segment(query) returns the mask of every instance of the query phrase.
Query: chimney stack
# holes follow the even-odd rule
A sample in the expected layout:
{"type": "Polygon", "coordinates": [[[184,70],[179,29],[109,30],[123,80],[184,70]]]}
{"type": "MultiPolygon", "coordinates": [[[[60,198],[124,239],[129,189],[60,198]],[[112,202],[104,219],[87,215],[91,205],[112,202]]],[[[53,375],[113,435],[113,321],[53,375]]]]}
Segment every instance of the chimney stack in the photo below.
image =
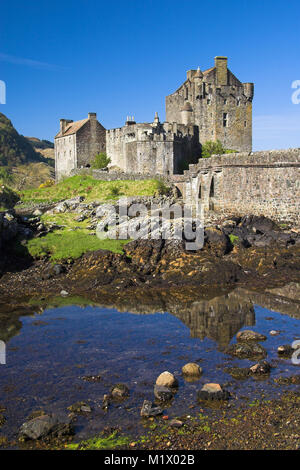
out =
{"type": "Polygon", "coordinates": [[[60,120],[60,130],[61,134],[65,134],[64,133],[66,129],[67,125],[73,122],[73,120],[61,119],[60,120]]]}
{"type": "Polygon", "coordinates": [[[227,85],[228,83],[228,76],[227,61],[227,57],[222,56],[218,56],[216,57],[215,58],[215,62],[217,81],[217,85],[227,85]]]}
{"type": "Polygon", "coordinates": [[[93,112],[89,112],[88,115],[88,119],[92,120],[96,120],[97,118],[97,114],[93,112]]]}

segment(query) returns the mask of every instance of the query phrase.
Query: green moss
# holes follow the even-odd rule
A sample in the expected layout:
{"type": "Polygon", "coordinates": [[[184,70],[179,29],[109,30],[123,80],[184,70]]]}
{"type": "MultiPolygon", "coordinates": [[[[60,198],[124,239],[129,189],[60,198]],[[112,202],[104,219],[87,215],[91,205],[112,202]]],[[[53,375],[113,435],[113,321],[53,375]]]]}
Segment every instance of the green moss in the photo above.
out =
{"type": "Polygon", "coordinates": [[[142,180],[138,181],[130,180],[104,181],[96,180],[88,175],[77,175],[66,179],[51,187],[25,190],[19,193],[22,201],[25,203],[47,203],[54,202],[79,196],[85,197],[85,202],[100,201],[104,201],[118,199],[119,195],[126,196],[152,196],[157,192],[159,184],[157,180],[142,180]]]}
{"type": "Polygon", "coordinates": [[[239,237],[232,234],[230,234],[229,237],[230,240],[233,245],[234,245],[238,244],[239,240],[239,237]]]}
{"type": "Polygon", "coordinates": [[[49,257],[50,261],[58,261],[76,259],[88,252],[99,250],[107,250],[116,253],[123,253],[123,246],[130,241],[128,240],[117,240],[105,239],[101,240],[96,236],[89,235],[87,231],[81,230],[70,231],[67,229],[57,231],[48,234],[44,237],[29,240],[26,246],[31,256],[37,258],[49,257]]]}
{"type": "Polygon", "coordinates": [[[130,441],[129,437],[125,436],[119,436],[117,430],[107,437],[99,436],[93,438],[85,441],[81,441],[80,443],[75,443],[67,444],[66,449],[73,450],[99,450],[114,449],[119,447],[128,445],[130,441]]]}

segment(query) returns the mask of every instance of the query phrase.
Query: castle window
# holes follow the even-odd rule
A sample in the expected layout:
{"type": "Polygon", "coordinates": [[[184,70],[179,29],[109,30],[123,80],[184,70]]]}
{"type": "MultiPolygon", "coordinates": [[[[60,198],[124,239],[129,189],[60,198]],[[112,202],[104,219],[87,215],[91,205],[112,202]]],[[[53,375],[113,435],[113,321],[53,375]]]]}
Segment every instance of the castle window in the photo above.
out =
{"type": "Polygon", "coordinates": [[[237,102],[237,106],[240,106],[240,99],[238,99],[237,102]]]}
{"type": "Polygon", "coordinates": [[[209,99],[207,99],[207,104],[210,104],[211,102],[211,100],[209,99]]]}
{"type": "Polygon", "coordinates": [[[186,98],[188,101],[189,96],[189,92],[187,87],[185,91],[186,93],[186,98]]]}
{"type": "Polygon", "coordinates": [[[244,121],[244,127],[247,127],[247,121],[244,121]]]}
{"type": "Polygon", "coordinates": [[[224,99],[224,105],[228,104],[227,103],[227,99],[224,99]]]}
{"type": "Polygon", "coordinates": [[[223,113],[223,127],[228,127],[228,115],[227,113],[223,113]]]}
{"type": "Polygon", "coordinates": [[[214,197],[215,195],[215,191],[214,176],[211,181],[209,196],[210,197],[214,197]]]}

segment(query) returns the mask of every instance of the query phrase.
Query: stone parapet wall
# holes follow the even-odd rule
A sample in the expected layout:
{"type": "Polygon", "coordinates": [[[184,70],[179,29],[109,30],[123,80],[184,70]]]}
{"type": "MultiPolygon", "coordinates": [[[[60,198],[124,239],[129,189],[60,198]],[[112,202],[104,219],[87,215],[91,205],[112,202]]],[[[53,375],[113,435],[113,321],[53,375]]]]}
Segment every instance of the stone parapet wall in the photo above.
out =
{"type": "Polygon", "coordinates": [[[71,172],[71,176],[78,175],[88,175],[92,176],[96,180],[108,181],[127,180],[140,180],[159,179],[167,183],[172,183],[171,178],[158,174],[138,174],[132,173],[110,172],[95,169],[85,168],[76,169],[71,172]]]}
{"type": "Polygon", "coordinates": [[[181,184],[181,189],[185,202],[194,204],[198,201],[204,205],[205,210],[213,210],[220,212],[242,215],[247,214],[263,215],[278,220],[289,220],[295,222],[300,222],[300,149],[286,149],[248,153],[230,154],[212,157],[208,159],[201,159],[196,165],[190,165],[189,170],[184,172],[185,183],[181,184]]]}

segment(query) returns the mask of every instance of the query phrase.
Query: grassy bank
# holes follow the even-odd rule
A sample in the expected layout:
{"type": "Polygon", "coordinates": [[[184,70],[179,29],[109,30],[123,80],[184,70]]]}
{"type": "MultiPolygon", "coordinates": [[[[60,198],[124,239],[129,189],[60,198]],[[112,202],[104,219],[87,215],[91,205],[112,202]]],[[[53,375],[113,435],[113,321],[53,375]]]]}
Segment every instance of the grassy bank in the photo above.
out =
{"type": "Polygon", "coordinates": [[[152,196],[161,190],[161,182],[154,180],[145,180],[135,181],[131,180],[105,181],[96,180],[89,176],[77,175],[66,179],[55,185],[49,187],[43,188],[25,190],[19,193],[21,200],[25,203],[35,204],[36,203],[50,203],[79,196],[83,196],[86,202],[98,201],[103,202],[109,200],[116,200],[121,196],[152,196]]]}
{"type": "Polygon", "coordinates": [[[53,262],[76,259],[88,252],[102,249],[117,253],[122,253],[124,244],[128,243],[130,240],[124,240],[100,239],[92,232],[87,228],[91,221],[88,218],[81,222],[76,221],[77,213],[67,213],[65,214],[56,214],[50,215],[44,214],[41,218],[41,222],[46,226],[50,224],[54,224],[61,227],[42,237],[30,239],[26,246],[30,254],[35,258],[40,258],[47,257],[53,262]]]}
{"type": "Polygon", "coordinates": [[[45,237],[32,239],[28,241],[27,248],[30,254],[35,258],[41,258],[46,257],[55,262],[58,261],[77,259],[85,253],[102,249],[117,253],[122,253],[124,244],[128,243],[130,240],[113,240],[109,239],[99,240],[96,235],[91,235],[81,230],[71,231],[65,230],[57,231],[47,234],[45,237]]]}

